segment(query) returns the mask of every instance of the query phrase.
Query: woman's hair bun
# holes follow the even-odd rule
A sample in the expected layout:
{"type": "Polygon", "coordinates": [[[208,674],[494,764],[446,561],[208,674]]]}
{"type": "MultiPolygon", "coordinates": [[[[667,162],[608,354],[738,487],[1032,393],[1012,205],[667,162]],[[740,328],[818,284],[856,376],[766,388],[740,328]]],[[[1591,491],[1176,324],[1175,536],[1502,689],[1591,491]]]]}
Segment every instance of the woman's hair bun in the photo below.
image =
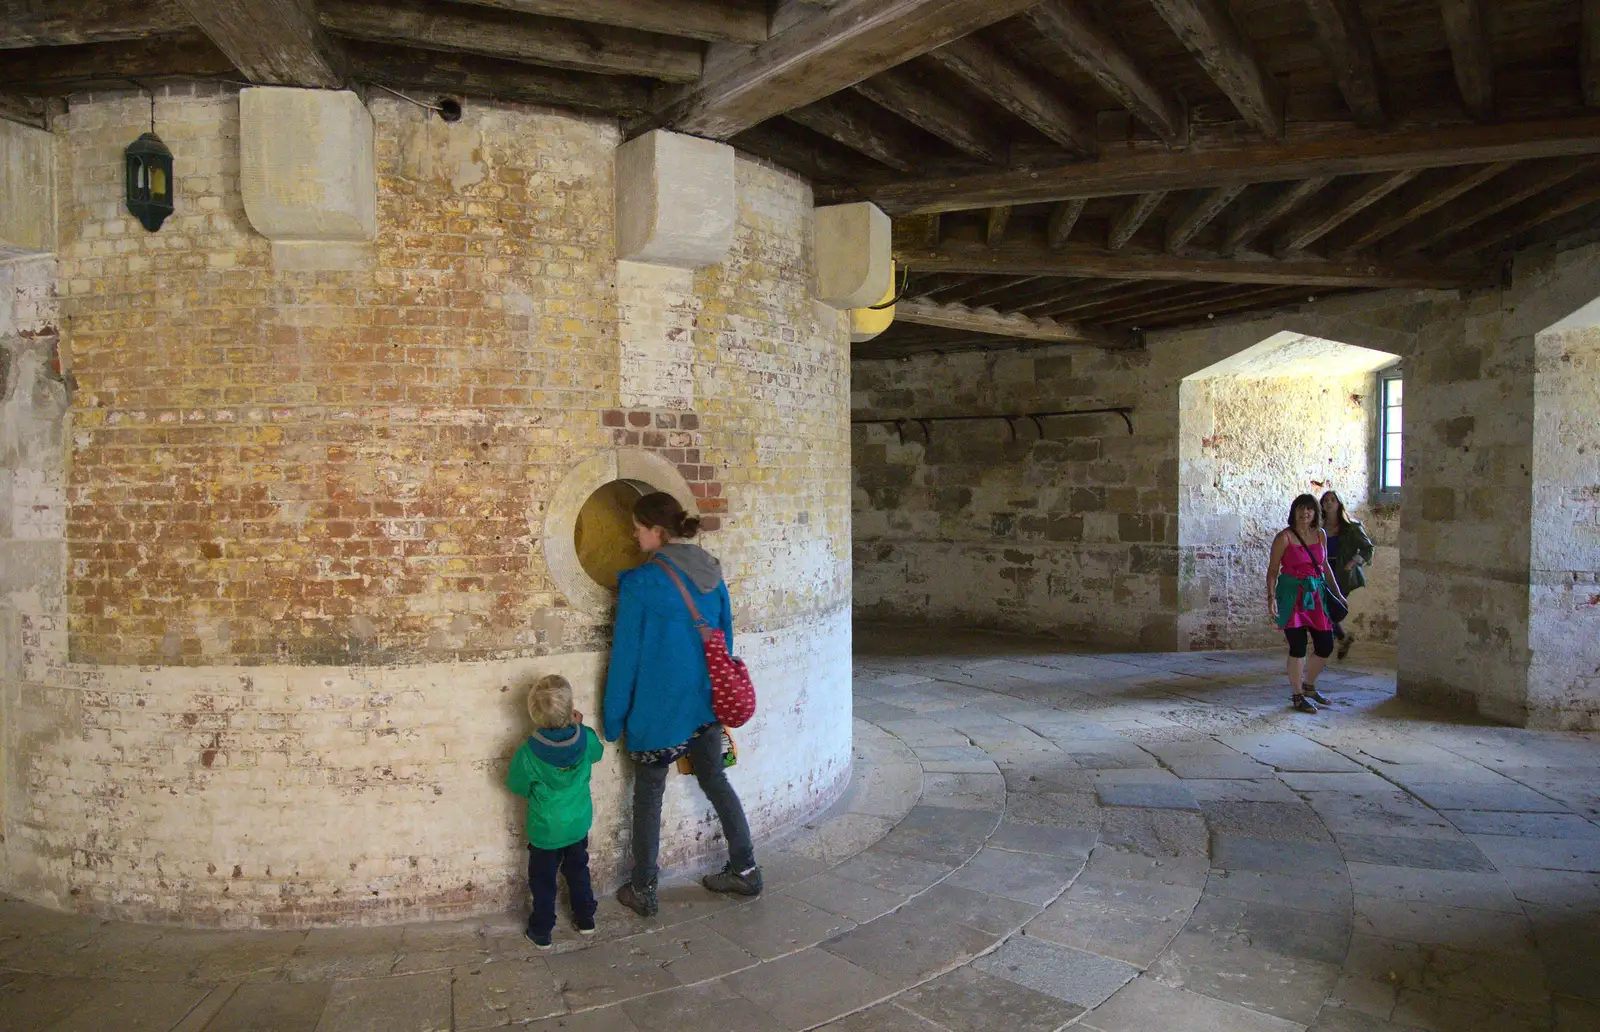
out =
{"type": "Polygon", "coordinates": [[[653,492],[642,497],[634,504],[633,517],[638,523],[646,527],[659,527],[665,529],[674,538],[689,539],[697,534],[701,524],[700,518],[688,514],[675,497],[665,492],[653,492]]]}

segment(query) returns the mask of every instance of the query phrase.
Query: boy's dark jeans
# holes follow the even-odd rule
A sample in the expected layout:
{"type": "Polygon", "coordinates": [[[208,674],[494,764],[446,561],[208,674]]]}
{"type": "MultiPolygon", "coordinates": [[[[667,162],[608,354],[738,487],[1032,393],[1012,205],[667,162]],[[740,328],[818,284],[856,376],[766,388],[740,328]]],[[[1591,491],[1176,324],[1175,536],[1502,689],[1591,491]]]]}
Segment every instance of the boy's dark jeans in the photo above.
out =
{"type": "Polygon", "coordinates": [[[593,922],[597,905],[591,886],[586,837],[573,844],[556,850],[542,849],[529,845],[528,877],[533,899],[533,909],[528,921],[528,930],[535,935],[544,936],[551,934],[554,928],[558,869],[566,879],[574,920],[588,925],[593,922]]]}
{"type": "MultiPolygon", "coordinates": [[[[731,866],[737,872],[755,866],[753,846],[744,811],[722,765],[723,739],[721,726],[714,726],[691,740],[689,754],[699,786],[715,808],[728,844],[731,866]]],[[[658,875],[657,859],[660,837],[661,807],[667,779],[674,763],[635,764],[635,773],[632,848],[633,858],[632,885],[640,890],[655,882],[658,875]]]]}

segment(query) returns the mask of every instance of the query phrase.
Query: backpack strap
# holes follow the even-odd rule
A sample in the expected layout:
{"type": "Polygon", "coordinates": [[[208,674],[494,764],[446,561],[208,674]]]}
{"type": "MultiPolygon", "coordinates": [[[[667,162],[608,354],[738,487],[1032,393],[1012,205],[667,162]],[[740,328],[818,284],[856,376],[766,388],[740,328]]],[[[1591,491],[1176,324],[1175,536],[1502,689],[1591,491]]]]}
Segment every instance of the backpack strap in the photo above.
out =
{"type": "Polygon", "coordinates": [[[700,613],[682,579],[678,573],[668,561],[660,557],[656,557],[651,561],[664,570],[677,588],[697,628],[704,630],[710,626],[700,613]]]}

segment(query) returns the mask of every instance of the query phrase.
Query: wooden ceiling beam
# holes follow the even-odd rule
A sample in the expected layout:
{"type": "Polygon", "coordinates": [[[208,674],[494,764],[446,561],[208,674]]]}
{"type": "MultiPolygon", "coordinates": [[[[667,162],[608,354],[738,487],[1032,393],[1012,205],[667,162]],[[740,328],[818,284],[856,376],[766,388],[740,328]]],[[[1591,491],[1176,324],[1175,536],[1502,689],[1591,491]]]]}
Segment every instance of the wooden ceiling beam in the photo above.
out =
{"type": "Polygon", "coordinates": [[[1271,287],[1241,288],[1233,286],[1228,287],[1193,290],[1181,295],[1176,294],[1151,300],[1143,306],[1104,321],[1142,326],[1147,322],[1174,313],[1210,309],[1245,295],[1282,294],[1293,288],[1271,287]]]}
{"type": "Polygon", "coordinates": [[[1029,313],[1041,317],[1060,318],[1064,316],[1076,316],[1106,304],[1139,297],[1144,297],[1173,289],[1176,284],[1164,282],[1131,283],[1127,281],[1107,280],[1085,281],[1085,286],[1073,295],[1062,299],[1056,303],[1029,313]]]}
{"type": "Polygon", "coordinates": [[[995,298],[1002,297],[1011,291],[1031,283],[1035,283],[1041,278],[1034,276],[1027,276],[1008,279],[1004,282],[990,286],[983,290],[962,297],[961,303],[970,307],[992,306],[995,298]]]}
{"type": "Polygon", "coordinates": [[[181,8],[168,0],[0,0],[0,49],[88,44],[143,39],[151,36],[177,33],[193,27],[193,22],[181,8]]]}
{"type": "Polygon", "coordinates": [[[979,244],[947,244],[935,249],[901,246],[897,243],[894,254],[899,261],[923,271],[984,272],[999,275],[1071,276],[1125,280],[1158,280],[1287,285],[1452,289],[1480,284],[1485,277],[1482,269],[1444,266],[1434,263],[1406,265],[1368,261],[1349,263],[1322,261],[1225,260],[1124,252],[1077,246],[1053,251],[1039,244],[1016,242],[995,247],[979,244]]]}
{"type": "Polygon", "coordinates": [[[1439,0],[1456,79],[1462,102],[1472,116],[1481,121],[1493,120],[1495,110],[1495,92],[1493,55],[1481,0],[1439,0]]]}
{"type": "Polygon", "coordinates": [[[1209,76],[1226,95],[1249,124],[1270,139],[1282,138],[1285,129],[1284,95],[1278,84],[1266,70],[1255,48],[1242,32],[1229,11],[1225,0],[1149,0],[1187,48],[1193,53],[1209,76]]]}
{"type": "Polygon", "coordinates": [[[1401,238],[1378,250],[1387,260],[1401,259],[1432,246],[1512,207],[1562,184],[1583,172],[1593,172],[1595,165],[1577,160],[1520,166],[1500,177],[1491,195],[1461,199],[1412,224],[1401,238]]]}
{"type": "Polygon", "coordinates": [[[994,245],[999,243],[1003,240],[1012,215],[1012,207],[1007,205],[992,208],[987,212],[985,231],[985,239],[988,244],[994,245]]]}
{"type": "Polygon", "coordinates": [[[856,84],[854,90],[866,98],[942,140],[963,153],[990,164],[1003,165],[1009,159],[1005,136],[968,108],[925,86],[904,69],[893,69],[856,84]]]}
{"type": "Polygon", "coordinates": [[[1187,112],[1180,101],[1157,83],[1154,78],[1099,21],[1088,12],[1080,0],[1051,0],[1032,8],[1025,16],[1035,30],[1089,75],[1169,145],[1180,146],[1188,139],[1187,112]]]}
{"type": "Polygon", "coordinates": [[[410,89],[560,107],[624,117],[636,115],[649,109],[651,97],[649,87],[643,80],[623,76],[589,75],[509,61],[351,41],[344,44],[353,77],[395,89],[410,89]]]}
{"type": "Polygon", "coordinates": [[[925,149],[903,124],[893,122],[857,97],[847,93],[824,99],[786,113],[784,117],[887,166],[903,172],[915,167],[922,161],[925,149]]]}
{"type": "Polygon", "coordinates": [[[1585,182],[1563,193],[1535,197],[1473,227],[1461,234],[1447,238],[1442,246],[1434,249],[1431,253],[1444,258],[1476,254],[1492,249],[1564,216],[1594,204],[1600,204],[1600,180],[1585,182]]]}
{"type": "Polygon", "coordinates": [[[257,84],[326,88],[342,87],[346,80],[344,51],[321,30],[307,0],[176,0],[246,79],[257,84]]]}
{"type": "Polygon", "coordinates": [[[1131,323],[1142,330],[1179,325],[1184,322],[1237,312],[1241,310],[1280,306],[1285,304],[1305,302],[1309,297],[1316,296],[1314,291],[1291,288],[1265,288],[1237,293],[1229,297],[1213,299],[1158,313],[1141,314],[1140,320],[1131,323]]]}
{"type": "Polygon", "coordinates": [[[1030,287],[1006,294],[991,301],[990,306],[1005,311],[1015,311],[1020,312],[1048,299],[1058,298],[1074,287],[1081,285],[1081,281],[1059,277],[1040,277],[1035,279],[1030,287]]]}
{"type": "Polygon", "coordinates": [[[1245,188],[1245,184],[1232,184],[1207,191],[1203,191],[1189,201],[1167,224],[1165,236],[1165,249],[1169,252],[1177,252],[1182,248],[1235,201],[1245,188]]]}
{"type": "Polygon", "coordinates": [[[333,33],[366,41],[496,57],[575,71],[617,75],[632,75],[672,82],[695,82],[702,72],[701,43],[621,29],[600,33],[568,21],[495,11],[458,4],[424,4],[417,0],[320,0],[319,15],[322,26],[333,33]]]}
{"type": "Polygon", "coordinates": [[[0,87],[41,95],[54,95],[99,87],[130,88],[136,80],[157,80],[167,77],[211,77],[238,74],[231,60],[197,29],[185,33],[133,41],[26,49],[9,53],[0,64],[0,87]]]}
{"type": "Polygon", "coordinates": [[[1057,203],[1049,214],[1046,233],[1048,245],[1053,249],[1058,249],[1066,245],[1087,203],[1083,198],[1057,203]]]}
{"type": "Polygon", "coordinates": [[[1187,284],[1163,285],[1161,289],[1144,292],[1136,296],[1131,294],[1106,298],[1099,304],[1085,309],[1083,317],[1094,322],[1124,322],[1123,316],[1131,313],[1141,315],[1152,308],[1181,301],[1191,303],[1202,297],[1213,296],[1233,288],[1211,284],[1187,284]]]}
{"type": "Polygon", "coordinates": [[[1257,188],[1255,197],[1239,211],[1226,230],[1220,250],[1224,255],[1233,255],[1252,244],[1256,238],[1270,226],[1330,184],[1334,178],[1330,176],[1318,176],[1298,182],[1257,188]]]}
{"type": "Polygon", "coordinates": [[[1108,280],[1073,280],[1057,289],[1016,307],[1018,311],[1025,315],[1053,315],[1078,301],[1110,290],[1123,283],[1113,283],[1108,280]]]}
{"type": "Polygon", "coordinates": [[[864,191],[890,214],[922,213],[1130,194],[1159,190],[1190,190],[1230,184],[1305,180],[1320,176],[1349,175],[1600,153],[1600,113],[1544,120],[1374,132],[1363,130],[1291,138],[1283,143],[1234,143],[1181,152],[1148,152],[1110,155],[1093,160],[876,184],[864,191]]]}
{"type": "Polygon", "coordinates": [[[1359,125],[1373,127],[1384,125],[1388,119],[1385,100],[1386,86],[1369,30],[1357,0],[1304,0],[1315,30],[1317,41],[1346,101],[1359,125]]]}
{"type": "Polygon", "coordinates": [[[1591,107],[1600,107],[1600,0],[1581,0],[1580,76],[1585,104],[1591,107]]]}
{"type": "Polygon", "coordinates": [[[1006,337],[1055,343],[1086,344],[1113,348],[1134,346],[1135,342],[1126,334],[1114,333],[1089,325],[1045,319],[1034,319],[1015,314],[1003,315],[991,309],[976,309],[961,305],[949,305],[919,300],[903,301],[896,306],[895,318],[897,322],[1006,337]]]}
{"type": "Polygon", "coordinates": [[[756,0],[592,0],[454,0],[459,2],[504,10],[716,42],[752,45],[764,42],[768,35],[768,18],[765,4],[756,0]]]}
{"type": "Polygon", "coordinates": [[[634,133],[661,126],[715,139],[726,139],[762,121],[813,102],[1025,9],[1037,0],[844,0],[795,22],[743,55],[731,56],[693,85],[685,87],[649,118],[629,125],[634,133]]]}
{"type": "Polygon", "coordinates": [[[1024,277],[986,275],[974,276],[964,283],[938,291],[939,296],[937,300],[941,303],[967,303],[970,299],[993,291],[998,288],[1008,287],[1024,277]]]}
{"type": "Polygon", "coordinates": [[[1303,251],[1345,222],[1415,179],[1422,171],[1413,169],[1372,175],[1341,190],[1293,221],[1279,236],[1274,245],[1274,251],[1282,255],[1303,251]]]}
{"type": "Polygon", "coordinates": [[[796,138],[796,130],[783,131],[780,120],[776,120],[745,130],[728,141],[734,147],[766,159],[818,182],[847,182],[856,179],[868,165],[865,159],[857,159],[853,153],[847,153],[830,141],[817,140],[818,147],[796,138]]]}
{"type": "Polygon", "coordinates": [[[1124,247],[1143,226],[1156,209],[1166,199],[1166,191],[1157,191],[1136,196],[1119,214],[1112,223],[1108,234],[1107,245],[1109,250],[1115,251],[1124,247]]]}
{"type": "Polygon", "coordinates": [[[948,273],[914,273],[912,285],[906,292],[906,297],[930,297],[942,291],[982,278],[972,274],[948,273]]]}
{"type": "Polygon", "coordinates": [[[1502,162],[1488,165],[1435,171],[1408,186],[1336,232],[1328,247],[1329,252],[1340,257],[1348,257],[1380,242],[1406,226],[1484,184],[1513,167],[1516,163],[1502,162]]]}
{"type": "Polygon", "coordinates": [[[1097,150],[1093,121],[1077,111],[1045,85],[1041,84],[987,44],[968,36],[931,51],[930,58],[999,105],[1049,138],[1075,154],[1092,155],[1097,150]]]}

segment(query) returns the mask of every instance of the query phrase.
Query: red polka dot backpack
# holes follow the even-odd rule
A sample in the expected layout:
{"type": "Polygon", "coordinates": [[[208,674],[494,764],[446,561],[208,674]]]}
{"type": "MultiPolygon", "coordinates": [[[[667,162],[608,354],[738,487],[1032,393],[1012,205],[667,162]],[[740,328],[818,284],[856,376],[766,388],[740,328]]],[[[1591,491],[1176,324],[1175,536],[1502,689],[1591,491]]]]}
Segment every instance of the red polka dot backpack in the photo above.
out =
{"type": "Polygon", "coordinates": [[[654,560],[670,577],[680,593],[701,637],[711,681],[713,714],[725,728],[738,728],[748,722],[755,713],[756,705],[755,690],[745,663],[739,658],[730,656],[725,636],[719,628],[712,627],[702,616],[677,571],[666,561],[658,558],[654,560]]]}

